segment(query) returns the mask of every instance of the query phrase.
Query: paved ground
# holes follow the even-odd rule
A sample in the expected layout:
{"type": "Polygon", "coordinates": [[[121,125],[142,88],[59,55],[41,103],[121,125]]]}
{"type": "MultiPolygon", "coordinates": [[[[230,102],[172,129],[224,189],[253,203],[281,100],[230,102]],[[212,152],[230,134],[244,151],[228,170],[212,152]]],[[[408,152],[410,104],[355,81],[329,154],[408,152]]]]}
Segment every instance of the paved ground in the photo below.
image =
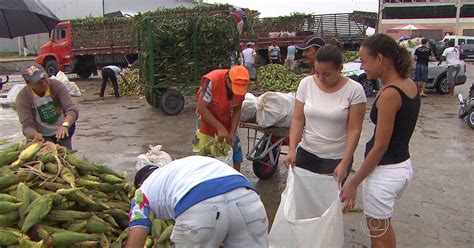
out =
{"type": "MultiPolygon", "coordinates": [[[[441,96],[433,92],[428,98],[423,98],[420,116],[411,144],[411,151],[414,168],[413,182],[398,203],[393,220],[399,247],[473,247],[473,219],[474,215],[473,194],[474,131],[468,128],[465,121],[457,118],[458,105],[456,97],[441,96]]],[[[175,158],[190,155],[191,140],[194,129],[194,104],[187,105],[183,113],[177,116],[165,116],[157,109],[150,107],[143,98],[125,97],[118,99],[112,97],[98,98],[99,78],[80,80],[71,74],[71,80],[76,81],[85,95],[77,99],[80,110],[77,133],[74,138],[74,148],[92,161],[105,163],[116,169],[129,171],[132,177],[134,170],[134,160],[137,155],[146,151],[149,144],[162,144],[165,150],[175,158]]],[[[272,220],[280,199],[280,193],[284,188],[287,172],[280,162],[280,172],[271,179],[263,181],[254,176],[251,163],[247,161],[243,167],[243,172],[258,188],[270,219],[272,220]]],[[[362,232],[360,213],[344,214],[345,247],[366,247],[369,243],[369,238],[362,232]]],[[[22,138],[16,114],[11,108],[0,108],[0,137],[14,141],[22,138]]],[[[355,158],[355,170],[359,168],[365,144],[373,133],[373,126],[366,115],[364,129],[355,158]]],[[[457,92],[467,92],[468,86],[474,79],[474,65],[468,67],[468,83],[456,88],[457,92]]],[[[246,130],[240,130],[244,142],[246,139],[246,130]]],[[[361,207],[359,194],[358,208],[361,207]]],[[[370,106],[374,97],[369,99],[370,106]]]]}

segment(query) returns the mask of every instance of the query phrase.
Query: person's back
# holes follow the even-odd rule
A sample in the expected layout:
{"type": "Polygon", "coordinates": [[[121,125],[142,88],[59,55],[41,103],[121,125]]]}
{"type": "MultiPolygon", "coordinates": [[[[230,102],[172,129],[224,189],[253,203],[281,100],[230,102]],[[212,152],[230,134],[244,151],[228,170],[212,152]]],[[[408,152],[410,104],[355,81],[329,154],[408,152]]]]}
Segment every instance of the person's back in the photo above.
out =
{"type": "Polygon", "coordinates": [[[287,47],[287,59],[291,60],[295,60],[296,54],[296,47],[295,45],[291,45],[287,47]]]}
{"type": "Polygon", "coordinates": [[[254,49],[249,47],[242,51],[242,55],[243,57],[244,63],[248,63],[255,64],[254,49]]]}
{"type": "Polygon", "coordinates": [[[459,49],[458,49],[455,47],[449,47],[445,49],[442,55],[442,56],[446,57],[446,59],[448,66],[452,65],[456,65],[460,64],[460,60],[459,58],[460,54],[459,49]]]}
{"type": "Polygon", "coordinates": [[[428,66],[429,60],[430,57],[432,53],[431,49],[427,46],[426,45],[422,45],[416,49],[414,54],[416,57],[416,63],[419,64],[423,65],[428,66]]]}

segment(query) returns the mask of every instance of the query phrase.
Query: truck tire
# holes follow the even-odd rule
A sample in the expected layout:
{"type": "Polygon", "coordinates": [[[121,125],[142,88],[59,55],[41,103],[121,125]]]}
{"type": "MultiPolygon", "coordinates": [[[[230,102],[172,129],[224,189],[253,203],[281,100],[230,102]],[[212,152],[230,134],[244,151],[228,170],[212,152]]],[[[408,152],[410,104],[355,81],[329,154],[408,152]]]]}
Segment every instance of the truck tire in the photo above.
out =
{"type": "Polygon", "coordinates": [[[87,70],[81,70],[77,72],[77,74],[81,79],[85,79],[89,78],[92,74],[92,71],[90,70],[85,69],[87,70]]]}
{"type": "Polygon", "coordinates": [[[45,66],[45,70],[49,77],[54,76],[59,72],[59,67],[56,61],[54,60],[50,60],[46,62],[45,66]]]}
{"type": "Polygon", "coordinates": [[[180,113],[183,110],[185,101],[183,95],[179,92],[175,90],[168,90],[161,96],[160,103],[160,107],[163,112],[168,115],[176,115],[180,113]]]}
{"type": "Polygon", "coordinates": [[[144,93],[147,103],[154,107],[158,108],[159,106],[159,99],[155,93],[153,92],[145,92],[145,95],[144,93]]]}

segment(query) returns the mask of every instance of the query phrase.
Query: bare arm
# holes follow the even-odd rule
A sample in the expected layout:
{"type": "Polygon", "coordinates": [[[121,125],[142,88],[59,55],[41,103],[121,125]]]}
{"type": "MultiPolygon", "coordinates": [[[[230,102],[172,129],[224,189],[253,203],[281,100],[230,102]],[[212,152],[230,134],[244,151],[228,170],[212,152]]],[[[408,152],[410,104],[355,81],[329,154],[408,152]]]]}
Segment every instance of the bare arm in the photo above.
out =
{"type": "Polygon", "coordinates": [[[353,158],[354,153],[357,147],[362,129],[362,125],[365,112],[366,102],[362,103],[356,104],[350,106],[348,112],[348,120],[347,133],[346,144],[343,157],[341,161],[336,168],[334,173],[338,184],[345,178],[347,177],[347,169],[353,158]]]}
{"type": "Polygon", "coordinates": [[[128,248],[142,248],[144,247],[149,230],[145,228],[137,227],[130,229],[130,233],[128,237],[127,242],[125,247],[128,248]]]}
{"type": "MultiPolygon", "coordinates": [[[[231,120],[231,135],[236,133],[237,128],[240,121],[241,110],[242,108],[242,104],[239,104],[233,108],[231,120]]],[[[233,137],[234,136],[230,137],[233,138],[233,137]]]]}
{"type": "Polygon", "coordinates": [[[295,107],[294,112],[292,118],[289,137],[289,150],[287,158],[285,159],[285,163],[287,167],[295,165],[296,155],[296,148],[302,138],[303,129],[305,124],[304,107],[304,103],[299,101],[300,100],[295,100],[295,107]]]}
{"type": "Polygon", "coordinates": [[[376,167],[387,150],[392,136],[395,118],[397,112],[401,106],[401,98],[398,92],[395,89],[387,88],[381,93],[377,102],[378,115],[377,124],[377,128],[375,134],[375,141],[374,145],[370,151],[359,169],[348,183],[342,188],[340,195],[342,201],[344,201],[344,208],[347,209],[353,208],[356,198],[357,188],[360,184],[374,169],[376,167]]]}

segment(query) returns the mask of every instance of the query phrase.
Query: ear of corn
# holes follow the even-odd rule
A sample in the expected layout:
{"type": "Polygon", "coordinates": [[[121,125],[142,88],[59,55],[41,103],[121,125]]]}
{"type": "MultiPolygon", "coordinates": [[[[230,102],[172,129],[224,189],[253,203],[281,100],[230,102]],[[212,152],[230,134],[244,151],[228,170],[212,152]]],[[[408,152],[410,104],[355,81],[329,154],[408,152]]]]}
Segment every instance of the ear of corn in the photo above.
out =
{"type": "Polygon", "coordinates": [[[93,215],[92,214],[88,212],[77,211],[73,210],[51,210],[48,215],[48,218],[54,220],[60,221],[79,220],[84,220],[89,218],[93,215]]]}
{"type": "Polygon", "coordinates": [[[23,234],[17,230],[12,228],[0,228],[0,246],[8,246],[12,245],[17,244],[20,237],[24,235],[23,234]]]}
{"type": "Polygon", "coordinates": [[[159,237],[157,241],[159,243],[161,243],[169,239],[171,235],[172,231],[174,227],[173,225],[169,225],[171,226],[167,226],[163,231],[159,237]]]}
{"type": "Polygon", "coordinates": [[[100,184],[99,182],[89,180],[80,178],[77,178],[76,181],[77,185],[81,187],[85,187],[91,189],[97,188],[100,184]]]}
{"type": "Polygon", "coordinates": [[[8,194],[0,193],[0,201],[18,202],[16,201],[18,201],[16,197],[8,194]]]}
{"type": "Polygon", "coordinates": [[[16,203],[5,201],[0,201],[0,214],[3,214],[11,211],[16,210],[23,204],[21,203],[16,203]]]}
{"type": "Polygon", "coordinates": [[[125,176],[121,174],[116,172],[110,168],[105,165],[99,164],[95,164],[95,166],[99,171],[100,173],[113,175],[122,179],[126,178],[125,177],[125,176]]]}
{"type": "Polygon", "coordinates": [[[43,162],[44,164],[45,170],[50,173],[55,174],[57,174],[58,170],[58,168],[57,164],[56,164],[52,162],[43,162]]]}
{"type": "Polygon", "coordinates": [[[13,163],[12,163],[10,167],[15,168],[19,167],[22,163],[30,161],[36,154],[41,148],[41,144],[35,142],[30,145],[22,151],[21,152],[19,155],[18,159],[13,163]]]}
{"type": "Polygon", "coordinates": [[[88,223],[88,221],[86,220],[81,220],[79,221],[75,221],[71,223],[66,227],[68,231],[76,232],[80,232],[85,229],[88,223]]]}
{"type": "Polygon", "coordinates": [[[38,155],[38,160],[44,163],[45,164],[49,163],[53,163],[56,162],[56,159],[53,154],[49,153],[45,153],[47,154],[43,154],[39,156],[38,155]]]}
{"type": "Polygon", "coordinates": [[[46,242],[44,243],[54,245],[55,247],[57,246],[74,244],[79,242],[88,241],[99,241],[100,239],[98,235],[81,233],[68,231],[58,231],[51,234],[47,237],[45,238],[46,242]]]}
{"type": "Polygon", "coordinates": [[[2,166],[9,165],[16,161],[20,153],[19,151],[12,151],[14,152],[9,152],[1,154],[0,155],[0,167],[2,166]]]}
{"type": "Polygon", "coordinates": [[[157,239],[159,238],[162,231],[162,223],[161,225],[162,220],[160,219],[153,219],[152,224],[152,236],[156,238],[157,239]]]}
{"type": "Polygon", "coordinates": [[[19,219],[19,215],[18,211],[12,211],[5,214],[0,214],[0,227],[9,227],[14,225],[17,224],[17,220],[19,219]]]}
{"type": "Polygon", "coordinates": [[[153,242],[154,244],[153,238],[150,236],[148,236],[145,243],[145,247],[151,248],[152,246],[153,248],[153,242]]]}
{"type": "Polygon", "coordinates": [[[23,236],[19,241],[19,248],[47,248],[47,247],[42,240],[38,242],[32,241],[27,238],[28,237],[23,236]]]}
{"type": "Polygon", "coordinates": [[[109,174],[99,174],[99,178],[105,182],[112,184],[115,184],[123,182],[123,179],[120,178],[116,176],[109,174]]]}
{"type": "Polygon", "coordinates": [[[48,214],[52,207],[53,202],[54,194],[48,194],[40,197],[31,203],[27,210],[28,214],[26,216],[20,231],[24,232],[28,231],[31,227],[37,223],[42,219],[48,214]]]}
{"type": "Polygon", "coordinates": [[[89,171],[97,171],[99,170],[96,166],[89,162],[85,160],[79,158],[73,155],[66,155],[65,160],[70,164],[73,166],[82,170],[89,171]]]}
{"type": "Polygon", "coordinates": [[[52,191],[56,191],[60,189],[68,188],[69,186],[55,182],[44,182],[41,186],[46,189],[52,191]]]}
{"type": "Polygon", "coordinates": [[[6,153],[11,152],[19,151],[22,143],[24,142],[21,141],[19,142],[18,142],[9,146],[2,151],[2,153],[6,153]]]}
{"type": "Polygon", "coordinates": [[[67,167],[63,167],[60,174],[63,179],[70,184],[72,188],[75,188],[76,186],[75,181],[76,179],[74,175],[67,167]]]}
{"type": "Polygon", "coordinates": [[[54,206],[53,207],[54,210],[65,210],[73,208],[76,204],[76,202],[72,201],[64,201],[54,206]]]}
{"type": "Polygon", "coordinates": [[[20,178],[18,176],[14,175],[8,175],[0,177],[0,190],[6,189],[7,188],[20,182],[20,178]]]}
{"type": "Polygon", "coordinates": [[[105,233],[113,230],[112,229],[105,221],[104,221],[96,216],[92,216],[92,217],[88,219],[86,227],[87,231],[91,233],[105,233]]]}

